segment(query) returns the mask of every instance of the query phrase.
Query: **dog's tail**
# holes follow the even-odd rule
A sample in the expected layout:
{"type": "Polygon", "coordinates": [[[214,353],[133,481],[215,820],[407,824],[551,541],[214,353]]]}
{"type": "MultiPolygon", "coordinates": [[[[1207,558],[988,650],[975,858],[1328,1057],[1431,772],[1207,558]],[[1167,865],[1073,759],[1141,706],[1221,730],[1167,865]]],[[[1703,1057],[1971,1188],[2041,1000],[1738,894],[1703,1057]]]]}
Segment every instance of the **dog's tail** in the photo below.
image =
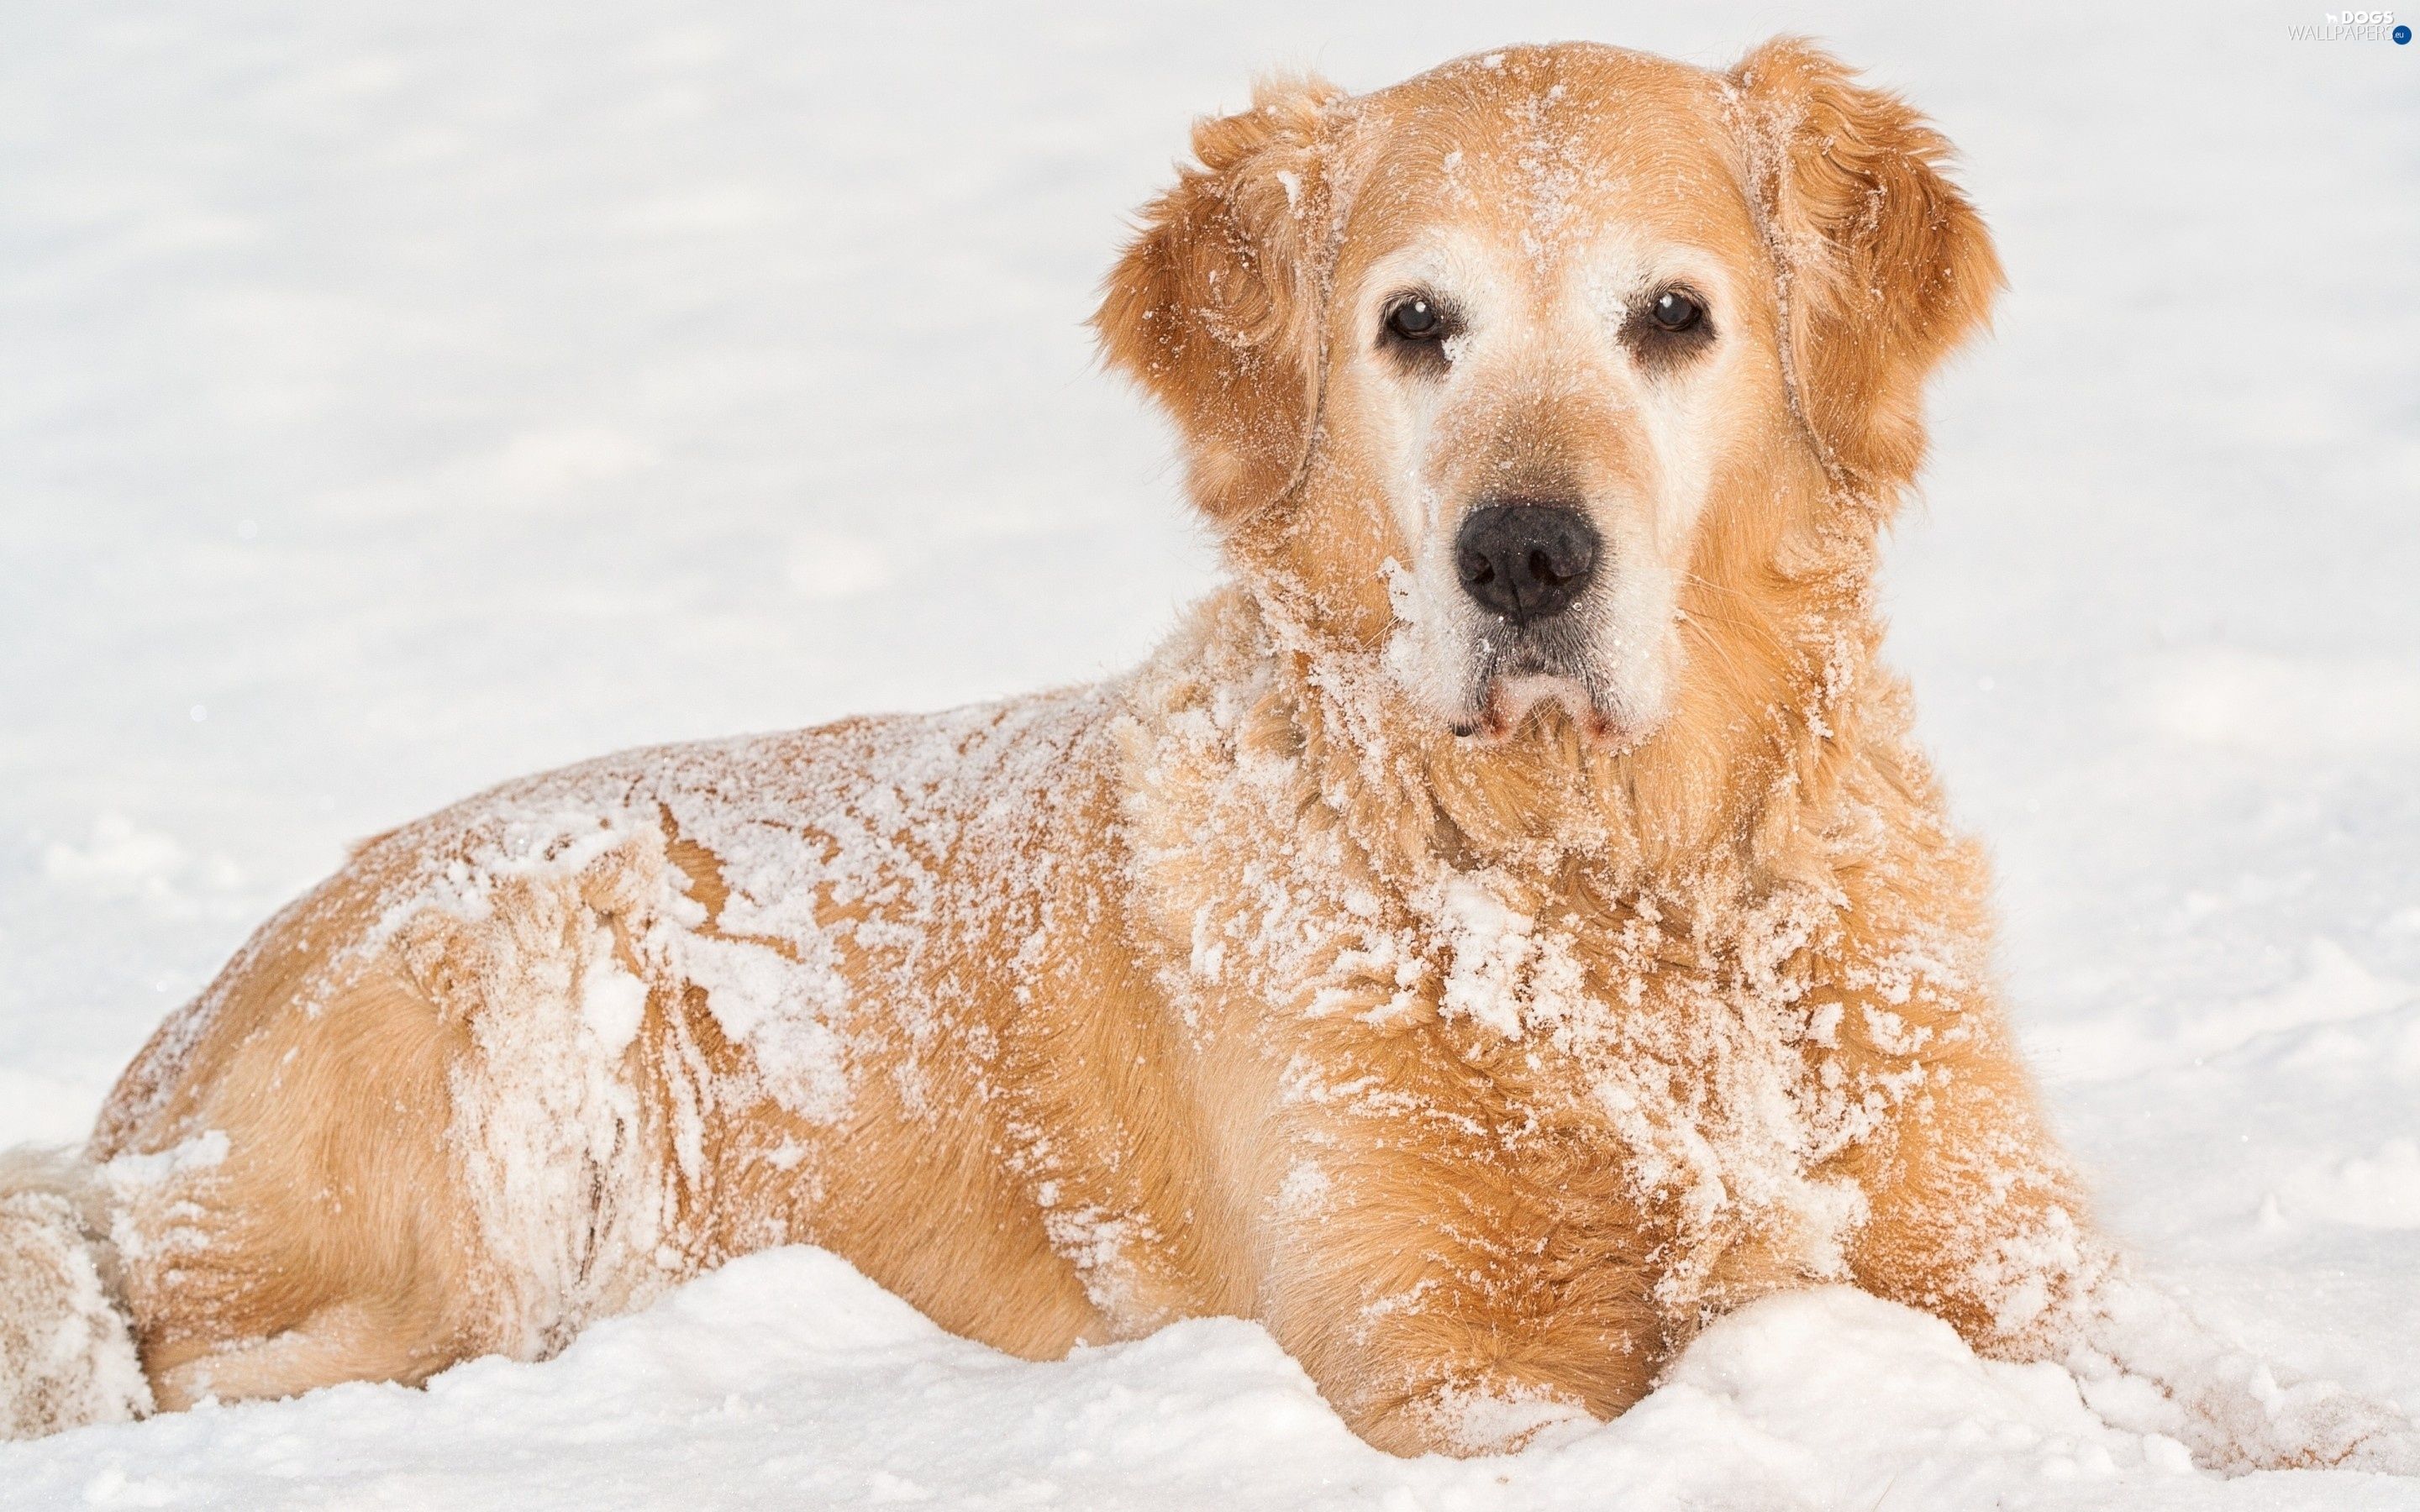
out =
{"type": "Polygon", "coordinates": [[[123,1421],[147,1413],[153,1404],[117,1288],[116,1252],[107,1238],[106,1200],[94,1168],[76,1152],[21,1148],[0,1151],[0,1439],[27,1438],[90,1423],[123,1421]]]}

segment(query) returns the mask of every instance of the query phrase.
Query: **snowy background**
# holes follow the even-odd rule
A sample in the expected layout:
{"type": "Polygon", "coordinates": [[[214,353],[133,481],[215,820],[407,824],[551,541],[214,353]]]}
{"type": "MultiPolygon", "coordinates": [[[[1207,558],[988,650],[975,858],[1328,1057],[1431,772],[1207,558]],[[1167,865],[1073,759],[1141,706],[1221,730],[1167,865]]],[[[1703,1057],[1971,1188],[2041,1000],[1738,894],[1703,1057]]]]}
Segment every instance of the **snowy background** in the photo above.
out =
{"type": "MultiPolygon", "coordinates": [[[[1191,114],[1242,104],[1256,69],[1304,64],[1364,87],[1502,40],[1591,37],[1720,65],[1776,29],[1815,33],[1931,111],[1958,144],[2014,280],[1996,337],[1937,386],[1937,461],[1890,558],[1896,643],[1962,814],[1998,852],[2019,1022],[2112,1227],[2201,1311],[2281,1361],[2420,1407],[2420,48],[2287,39],[2322,7],[1711,6],[1086,0],[1024,9],[811,3],[424,0],[402,4],[0,0],[0,1140],[79,1138],[120,1064],[271,908],[336,865],[345,843],[507,777],[632,744],[805,724],[859,709],[934,706],[1109,672],[1138,658],[1213,572],[1203,536],[1181,516],[1165,430],[1094,366],[1081,322],[1130,211],[1164,179],[1191,114]]],[[[2089,1419],[2057,1373],[1985,1367],[1918,1318],[1838,1292],[1770,1304],[1710,1335],[1651,1402],[1610,1428],[1503,1461],[1398,1463],[1355,1443],[1259,1330],[1209,1321],[1051,1365],[1025,1365],[942,1335],[827,1257],[799,1250],[748,1260],[539,1366],[478,1362],[417,1393],[369,1386],[0,1448],[6,1505],[437,1506],[865,1505],[1298,1506],[2414,1506],[2420,1486],[2336,1473],[2207,1480],[2089,1419]]]]}

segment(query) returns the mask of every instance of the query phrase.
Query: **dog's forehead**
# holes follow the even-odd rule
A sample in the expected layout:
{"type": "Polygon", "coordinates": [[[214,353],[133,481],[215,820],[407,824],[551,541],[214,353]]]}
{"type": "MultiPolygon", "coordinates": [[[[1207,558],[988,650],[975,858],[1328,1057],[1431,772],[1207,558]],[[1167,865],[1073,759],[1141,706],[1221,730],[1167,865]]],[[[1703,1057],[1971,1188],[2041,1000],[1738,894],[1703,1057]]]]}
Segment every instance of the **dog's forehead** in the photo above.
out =
{"type": "Polygon", "coordinates": [[[1355,101],[1364,162],[1348,216],[1362,239],[1403,240],[1441,223],[1497,235],[1535,256],[1585,248],[1610,231],[1718,245],[1753,233],[1753,216],[1743,187],[1742,156],[1724,80],[1700,69],[1625,50],[1587,44],[1563,44],[1474,55],[1355,101]]]}

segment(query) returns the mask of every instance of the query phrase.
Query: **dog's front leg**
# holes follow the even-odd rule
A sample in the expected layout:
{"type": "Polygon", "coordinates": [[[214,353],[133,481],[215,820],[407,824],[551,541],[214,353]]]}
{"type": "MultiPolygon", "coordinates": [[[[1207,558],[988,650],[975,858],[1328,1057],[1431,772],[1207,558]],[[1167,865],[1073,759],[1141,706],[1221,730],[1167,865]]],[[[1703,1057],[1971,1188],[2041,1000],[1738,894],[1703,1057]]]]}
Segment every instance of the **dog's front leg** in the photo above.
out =
{"type": "Polygon", "coordinates": [[[1647,1291],[1643,1229],[1601,1165],[1581,1165],[1561,1184],[1508,1176],[1500,1151],[1466,1149],[1436,1127],[1358,1128],[1295,1166],[1297,1197],[1273,1227],[1261,1291],[1262,1317],[1357,1434],[1395,1454],[1478,1454],[1512,1450],[1558,1426],[1612,1417],[1646,1394],[1664,1345],[1658,1313],[1647,1291]]]}
{"type": "Polygon", "coordinates": [[[1928,1095],[1905,1104],[1891,1129],[1865,1153],[1861,1180],[1871,1199],[1871,1214],[1852,1253],[1857,1278],[1869,1290],[1942,1314],[1988,1356],[2056,1362],[2073,1373],[2089,1405],[2115,1427],[2180,1439],[2204,1466],[2231,1472],[2335,1465],[2420,1474],[2420,1433],[2404,1415],[2330,1382],[2283,1373],[2196,1320],[2173,1298],[2135,1275],[2113,1245],[2092,1230],[2067,1165],[2044,1127],[2014,1057],[1986,1039],[1973,1041],[1949,1076],[1934,1078],[1928,1095]]]}

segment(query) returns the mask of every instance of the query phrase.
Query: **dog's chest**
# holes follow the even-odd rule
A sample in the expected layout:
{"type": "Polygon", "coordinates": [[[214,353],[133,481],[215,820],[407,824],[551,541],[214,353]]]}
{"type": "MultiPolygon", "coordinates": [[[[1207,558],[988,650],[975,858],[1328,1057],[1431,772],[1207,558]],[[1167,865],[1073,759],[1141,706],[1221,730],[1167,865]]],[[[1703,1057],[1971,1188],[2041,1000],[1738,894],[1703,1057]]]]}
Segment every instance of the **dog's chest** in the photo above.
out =
{"type": "Polygon", "coordinates": [[[1521,1194],[1503,1216],[1511,1247],[1601,1230],[1606,1243],[1636,1252],[1646,1235],[1664,1302],[1681,1311],[1716,1291],[1736,1292],[1744,1254],[1761,1274],[1795,1281],[1837,1278],[1864,1198],[1851,1183],[1824,1176],[1823,1165],[1871,1129],[1872,1118],[1820,1038],[1822,983],[1809,948],[1827,921],[1812,900],[1787,899],[1732,919],[1719,946],[1683,936],[1649,908],[1584,917],[1512,872],[1439,869],[1420,887],[1391,891],[1353,868],[1341,846],[1297,830],[1291,844],[1229,856],[1224,878],[1202,872],[1215,850],[1194,850],[1189,936],[1167,973],[1168,986],[1205,1045],[1256,1038],[1280,1121],[1303,1132],[1288,1187],[1344,1198],[1362,1170],[1389,1181],[1405,1159],[1434,1169],[1441,1205],[1465,1201],[1464,1186],[1521,1194]]]}
{"type": "Polygon", "coordinates": [[[1842,1239],[1861,1214],[1861,1195],[1820,1168],[1870,1127],[1842,1093],[1848,1078],[1814,1037],[1820,984],[1803,958],[1821,916],[1803,903],[1777,905],[1734,919],[1723,949],[1682,937],[1649,909],[1580,920],[1497,876],[1454,874],[1422,911],[1437,962],[1427,1009],[1436,1019],[1429,1042],[1487,1072],[1471,1099],[1498,1130],[1505,1166],[1541,1188],[1561,1180],[1575,1140],[1619,1171],[1618,1192],[1659,1237],[1661,1268],[1675,1300],[1712,1284],[1729,1254],[1744,1243],[1782,1256],[1783,1267],[1803,1279],[1840,1274],[1842,1239]]]}

